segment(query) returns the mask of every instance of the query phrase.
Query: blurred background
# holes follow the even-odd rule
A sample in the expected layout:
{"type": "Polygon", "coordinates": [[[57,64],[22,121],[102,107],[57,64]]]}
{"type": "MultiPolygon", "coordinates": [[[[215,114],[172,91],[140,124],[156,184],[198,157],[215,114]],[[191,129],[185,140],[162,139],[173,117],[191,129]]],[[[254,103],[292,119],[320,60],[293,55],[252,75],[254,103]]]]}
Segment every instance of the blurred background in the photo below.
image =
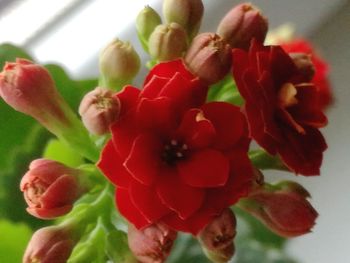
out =
{"type": "MultiPolygon", "coordinates": [[[[329,124],[323,131],[330,148],[325,154],[321,176],[312,178],[297,178],[312,194],[312,203],[320,214],[313,233],[291,240],[288,246],[288,253],[302,263],[346,263],[350,262],[350,181],[350,88],[349,84],[350,66],[350,0],[256,0],[252,2],[261,8],[265,16],[269,18],[271,30],[285,22],[292,22],[296,28],[296,33],[311,40],[331,66],[331,79],[335,100],[334,105],[328,110],[329,124]]],[[[64,0],[56,1],[34,0],[0,0],[0,43],[7,42],[22,46],[26,50],[38,61],[42,63],[52,62],[63,66],[74,79],[98,76],[98,53],[108,42],[117,37],[122,40],[132,42],[145,62],[146,56],[137,40],[134,22],[137,14],[145,5],[149,5],[159,11],[161,10],[161,0],[64,0]]],[[[203,0],[206,8],[201,32],[215,30],[222,16],[233,6],[243,1],[229,0],[203,0]]],[[[290,175],[273,172],[265,175],[272,180],[277,179],[294,179],[290,175]]],[[[146,71],[145,67],[138,80],[140,84],[146,71]]]]}

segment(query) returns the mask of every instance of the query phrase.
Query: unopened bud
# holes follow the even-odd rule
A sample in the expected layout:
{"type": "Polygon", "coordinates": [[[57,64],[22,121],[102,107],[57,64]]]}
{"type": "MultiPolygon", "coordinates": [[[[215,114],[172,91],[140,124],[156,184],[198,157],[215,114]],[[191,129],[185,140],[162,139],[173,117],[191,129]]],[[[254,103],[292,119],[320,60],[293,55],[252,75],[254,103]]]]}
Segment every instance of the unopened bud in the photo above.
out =
{"type": "Polygon", "coordinates": [[[232,48],[239,48],[243,49],[248,50],[252,39],[256,39],[258,42],[263,43],[265,39],[267,33],[268,27],[268,22],[267,20],[256,7],[248,3],[243,3],[232,8],[221,21],[217,29],[217,33],[230,44],[232,48]]]}
{"type": "Polygon", "coordinates": [[[79,109],[79,113],[86,128],[93,134],[100,135],[108,133],[110,124],[111,124],[118,119],[120,111],[120,104],[119,99],[115,96],[113,97],[114,92],[106,88],[98,87],[86,94],[82,100],[79,109]]]}
{"type": "Polygon", "coordinates": [[[233,241],[236,234],[236,219],[234,213],[228,208],[223,211],[221,215],[217,217],[202,230],[197,236],[200,242],[205,253],[210,260],[216,263],[226,263],[231,259],[234,254],[235,249],[233,241]]]}
{"type": "Polygon", "coordinates": [[[33,216],[44,219],[50,219],[67,214],[72,208],[74,202],[88,189],[87,181],[84,180],[84,176],[79,170],[68,167],[58,162],[45,159],[39,159],[31,162],[28,172],[23,177],[20,184],[20,188],[28,205],[27,211],[33,216]]]}
{"type": "Polygon", "coordinates": [[[203,33],[195,37],[190,47],[185,56],[185,61],[188,66],[193,73],[197,75],[201,79],[210,84],[216,83],[224,77],[228,72],[231,66],[232,61],[231,56],[231,49],[230,45],[225,42],[221,37],[213,33],[203,33]]]}
{"type": "Polygon", "coordinates": [[[106,48],[102,50],[99,61],[100,75],[101,73],[99,86],[116,90],[120,90],[123,86],[130,83],[137,74],[140,68],[140,59],[138,55],[132,46],[129,42],[123,42],[117,39],[109,44],[106,48]]]}
{"type": "Polygon", "coordinates": [[[149,38],[151,34],[157,26],[161,24],[161,19],[159,15],[154,9],[149,6],[146,6],[138,15],[136,21],[136,26],[139,39],[144,49],[148,52],[148,44],[149,38]]]}
{"type": "Polygon", "coordinates": [[[8,104],[16,110],[31,116],[39,122],[46,128],[60,139],[74,148],[85,157],[93,161],[98,160],[98,153],[96,147],[92,142],[83,126],[73,111],[58,92],[51,76],[47,70],[42,66],[25,59],[17,59],[16,62],[7,62],[0,74],[0,95],[4,100],[8,104]]]}
{"type": "Polygon", "coordinates": [[[204,6],[203,5],[202,0],[163,0],[163,12],[166,22],[170,24],[170,23],[174,22],[180,24],[186,31],[188,35],[189,39],[191,39],[197,34],[200,27],[203,14],[204,10],[204,6]]]}
{"type": "Polygon", "coordinates": [[[176,232],[168,227],[162,224],[155,224],[157,225],[152,225],[142,230],[136,229],[133,225],[129,225],[128,232],[128,240],[129,246],[131,250],[137,259],[144,263],[162,263],[166,260],[169,255],[174,242],[177,236],[176,232]]]}
{"type": "Polygon", "coordinates": [[[66,263],[77,241],[72,229],[68,226],[64,225],[58,226],[51,226],[39,229],[33,235],[26,249],[23,259],[22,263],[48,263],[52,262],[59,263],[66,263]]]}
{"type": "Polygon", "coordinates": [[[310,195],[302,186],[294,182],[285,181],[275,185],[263,184],[260,188],[256,188],[248,197],[244,198],[238,203],[239,207],[251,214],[261,221],[271,230],[280,236],[289,237],[293,237],[308,233],[310,232],[318,215],[315,210],[307,200],[310,195]]]}
{"type": "Polygon", "coordinates": [[[302,76],[303,77],[303,81],[308,82],[310,82],[313,78],[315,74],[315,68],[311,58],[311,55],[303,53],[289,53],[289,54],[297,68],[299,72],[302,76]]]}
{"type": "Polygon", "coordinates": [[[168,25],[161,25],[157,26],[151,35],[149,39],[149,50],[151,57],[159,61],[167,61],[176,59],[182,57],[183,54],[187,47],[187,40],[186,33],[182,27],[182,26],[176,23],[172,23],[168,25]]]}

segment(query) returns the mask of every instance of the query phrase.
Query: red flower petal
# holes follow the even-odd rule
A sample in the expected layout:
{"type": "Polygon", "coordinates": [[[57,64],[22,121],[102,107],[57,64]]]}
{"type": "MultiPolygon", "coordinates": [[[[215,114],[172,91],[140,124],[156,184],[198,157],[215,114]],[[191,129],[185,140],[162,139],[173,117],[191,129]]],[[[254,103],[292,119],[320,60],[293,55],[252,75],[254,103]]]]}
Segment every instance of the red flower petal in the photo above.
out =
{"type": "Polygon", "coordinates": [[[132,200],[134,204],[138,209],[149,221],[154,222],[158,221],[162,217],[172,212],[162,203],[157,194],[155,187],[150,187],[146,186],[134,181],[131,185],[129,192],[132,200]]]}
{"type": "Polygon", "coordinates": [[[138,181],[143,184],[147,185],[151,185],[157,177],[159,172],[159,168],[161,159],[161,143],[158,139],[151,135],[145,134],[140,134],[135,140],[132,148],[129,155],[125,160],[124,165],[131,175],[138,181]]]}
{"type": "Polygon", "coordinates": [[[221,186],[225,184],[228,178],[229,172],[229,163],[225,156],[221,152],[214,150],[209,149],[205,149],[194,153],[186,160],[182,161],[178,163],[178,170],[181,177],[184,182],[189,185],[195,187],[216,187],[221,186]]]}
{"type": "Polygon", "coordinates": [[[210,121],[206,119],[202,111],[198,109],[191,109],[185,114],[179,128],[176,133],[183,138],[190,149],[196,149],[205,147],[209,146],[212,142],[216,133],[215,129],[210,121]]]}
{"type": "Polygon", "coordinates": [[[125,86],[122,91],[116,94],[115,96],[120,100],[121,106],[120,112],[120,116],[122,116],[131,109],[135,107],[140,93],[140,90],[132,86],[125,86]]]}
{"type": "Polygon", "coordinates": [[[171,100],[165,97],[161,97],[154,99],[150,100],[145,98],[141,100],[138,106],[137,113],[137,121],[139,126],[146,130],[151,130],[153,133],[162,135],[163,134],[167,134],[174,129],[177,125],[177,116],[174,105],[171,100]]]}
{"type": "Polygon", "coordinates": [[[246,134],[246,123],[244,117],[239,108],[228,103],[222,102],[212,102],[206,104],[202,106],[205,118],[209,119],[213,125],[216,131],[217,135],[214,142],[214,147],[220,149],[228,149],[233,146],[236,142],[240,140],[242,136],[246,134]]]}
{"type": "Polygon", "coordinates": [[[182,59],[172,61],[159,63],[154,67],[150,70],[150,72],[146,77],[144,84],[145,87],[151,79],[155,76],[166,78],[172,78],[177,71],[179,73],[185,78],[189,80],[196,78],[186,67],[182,59]]]}
{"type": "Polygon", "coordinates": [[[131,176],[124,167],[119,155],[116,151],[113,143],[110,139],[105,146],[101,154],[100,159],[97,165],[101,170],[106,177],[114,184],[119,187],[128,188],[130,183],[130,178],[131,176]]]}
{"type": "Polygon", "coordinates": [[[317,129],[309,127],[305,127],[305,134],[301,134],[289,129],[285,129],[284,132],[287,142],[279,147],[279,153],[282,159],[289,168],[296,173],[300,173],[307,176],[312,175],[319,175],[320,171],[320,167],[322,162],[323,156],[323,152],[328,147],[321,133],[317,129]]]}
{"type": "Polygon", "coordinates": [[[197,211],[201,206],[203,202],[205,194],[203,189],[194,188],[183,183],[180,179],[178,175],[175,170],[171,169],[163,169],[160,175],[157,185],[157,192],[161,200],[165,204],[171,209],[178,213],[179,217],[186,219],[197,211]]]}
{"type": "Polygon", "coordinates": [[[139,229],[147,226],[151,224],[140,212],[135,206],[132,201],[129,194],[128,190],[119,188],[117,188],[116,191],[116,202],[119,212],[130,222],[135,225],[135,227],[139,229]]]}
{"type": "Polygon", "coordinates": [[[161,77],[154,75],[153,75],[151,79],[145,85],[140,94],[141,99],[142,98],[146,98],[153,99],[157,97],[162,89],[166,84],[169,80],[170,78],[161,77]]]}
{"type": "Polygon", "coordinates": [[[201,230],[209,223],[213,220],[214,217],[220,214],[220,210],[216,213],[214,213],[210,208],[206,208],[200,210],[190,217],[186,219],[182,219],[176,215],[175,214],[167,216],[161,220],[171,228],[178,231],[188,232],[195,236],[201,230]]]}

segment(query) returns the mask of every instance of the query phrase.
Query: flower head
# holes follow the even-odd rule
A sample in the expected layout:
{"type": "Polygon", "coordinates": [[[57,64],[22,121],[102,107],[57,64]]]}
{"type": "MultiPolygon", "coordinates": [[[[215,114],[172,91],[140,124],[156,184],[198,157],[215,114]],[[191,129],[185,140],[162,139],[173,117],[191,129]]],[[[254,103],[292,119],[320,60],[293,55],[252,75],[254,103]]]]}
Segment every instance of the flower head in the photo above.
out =
{"type": "Polygon", "coordinates": [[[42,228],[36,231],[33,235],[26,249],[23,259],[23,263],[49,263],[53,262],[58,263],[66,263],[76,243],[74,235],[72,231],[69,227],[60,225],[62,226],[53,226],[42,228]]]}
{"type": "Polygon", "coordinates": [[[60,163],[45,159],[39,159],[32,162],[29,167],[29,170],[23,177],[20,184],[21,191],[24,192],[24,197],[28,205],[27,211],[34,216],[45,219],[49,219],[64,215],[72,209],[74,201],[76,201],[86,189],[84,187],[79,180],[79,171],[68,167],[60,163]]]}
{"type": "Polygon", "coordinates": [[[145,229],[141,230],[136,229],[133,225],[129,225],[128,230],[128,243],[131,250],[138,260],[144,263],[161,263],[165,261],[169,255],[172,248],[174,242],[177,236],[176,232],[165,225],[161,224],[157,224],[146,227],[145,229]]]}
{"type": "Polygon", "coordinates": [[[279,46],[263,46],[255,41],[248,52],[236,48],[233,52],[233,74],[239,90],[245,101],[244,112],[248,120],[250,135],[264,148],[272,155],[279,154],[290,170],[305,175],[318,175],[322,160],[323,152],[327,147],[324,139],[318,128],[327,125],[327,119],[318,104],[319,90],[313,83],[304,82],[304,76],[300,72],[289,55],[279,46]]]}
{"type": "Polygon", "coordinates": [[[163,223],[176,230],[188,232],[195,234],[230,205],[234,203],[249,190],[252,173],[251,165],[247,156],[248,140],[246,134],[246,126],[244,118],[237,107],[223,102],[217,102],[204,104],[207,88],[184,67],[182,60],[158,64],[146,79],[143,91],[129,86],[117,95],[121,103],[121,115],[119,120],[111,126],[112,138],[104,148],[98,165],[104,173],[117,187],[116,200],[120,212],[139,229],[157,222],[163,223]]]}
{"type": "Polygon", "coordinates": [[[250,193],[249,196],[241,200],[239,206],[260,220],[270,229],[279,235],[286,237],[293,237],[309,233],[314,225],[318,215],[316,211],[307,200],[310,196],[308,192],[300,185],[294,182],[285,181],[274,185],[263,184],[250,193]]]}

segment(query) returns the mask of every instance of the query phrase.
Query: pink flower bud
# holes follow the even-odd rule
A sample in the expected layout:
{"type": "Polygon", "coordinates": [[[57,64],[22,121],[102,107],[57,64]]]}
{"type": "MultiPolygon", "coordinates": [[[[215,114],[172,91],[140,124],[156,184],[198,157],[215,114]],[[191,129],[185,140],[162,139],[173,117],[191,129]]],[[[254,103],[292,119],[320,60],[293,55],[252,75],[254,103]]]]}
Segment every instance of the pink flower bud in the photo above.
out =
{"type": "Polygon", "coordinates": [[[214,262],[220,263],[229,261],[233,255],[235,250],[233,241],[236,234],[236,219],[234,213],[228,208],[223,211],[221,215],[217,217],[210,223],[198,234],[198,238],[202,246],[204,251],[208,258],[214,262]]]}
{"type": "Polygon", "coordinates": [[[294,63],[298,69],[303,78],[304,78],[303,81],[308,82],[310,82],[313,78],[315,74],[315,68],[311,58],[311,55],[303,53],[289,53],[290,57],[292,58],[294,63]]]}
{"type": "Polygon", "coordinates": [[[136,229],[133,225],[129,225],[128,234],[128,240],[129,246],[135,257],[143,263],[160,263],[165,262],[170,253],[173,243],[177,236],[177,233],[165,225],[161,224],[153,225],[148,227],[141,230],[136,229]]]}
{"type": "Polygon", "coordinates": [[[55,124],[52,122],[59,123],[63,126],[68,126],[70,123],[65,111],[67,106],[63,99],[56,90],[55,85],[48,71],[43,67],[25,59],[17,59],[16,62],[7,62],[0,74],[0,95],[5,101],[8,104],[16,110],[31,116],[36,119],[51,131],[55,129],[55,124]]]}
{"type": "Polygon", "coordinates": [[[307,200],[310,195],[302,186],[294,182],[285,181],[274,185],[270,185],[266,184],[254,190],[247,198],[241,199],[238,206],[240,207],[260,220],[271,230],[277,234],[286,237],[295,237],[310,232],[318,215],[315,210],[307,200]]]}
{"type": "Polygon", "coordinates": [[[185,57],[185,61],[188,66],[192,72],[208,83],[212,84],[222,79],[228,72],[231,66],[231,49],[230,45],[225,42],[221,37],[213,33],[203,33],[195,37],[185,57]]]}
{"type": "Polygon", "coordinates": [[[53,263],[51,262],[60,263],[66,263],[77,241],[75,239],[71,229],[69,227],[60,225],[62,226],[52,226],[43,228],[36,231],[33,235],[26,249],[23,259],[23,263],[53,263]]]}
{"type": "Polygon", "coordinates": [[[149,52],[152,57],[153,58],[159,61],[167,61],[176,59],[182,57],[184,52],[187,47],[187,39],[186,32],[180,24],[172,23],[168,25],[158,25],[152,33],[149,39],[149,52]]]}
{"type": "Polygon", "coordinates": [[[163,12],[165,20],[169,24],[173,22],[180,24],[186,31],[191,40],[198,32],[201,22],[204,10],[204,6],[203,5],[202,0],[163,0],[163,12]]]}
{"type": "Polygon", "coordinates": [[[120,112],[120,104],[119,100],[116,96],[112,97],[114,93],[113,91],[105,88],[98,87],[85,95],[81,102],[79,109],[79,113],[85,126],[91,134],[101,135],[109,132],[109,127],[113,122],[117,120],[120,112]]]}
{"type": "Polygon", "coordinates": [[[217,29],[217,34],[227,41],[233,48],[239,48],[247,50],[249,49],[250,43],[253,38],[262,43],[264,42],[267,33],[268,27],[268,22],[267,20],[256,7],[248,3],[243,3],[232,8],[221,21],[217,29]]]}
{"type": "Polygon", "coordinates": [[[76,201],[86,189],[82,182],[80,171],[75,169],[70,168],[58,162],[45,159],[39,159],[32,162],[29,167],[29,170],[23,177],[20,184],[20,188],[28,205],[27,211],[33,216],[44,219],[49,219],[64,215],[68,213],[72,209],[74,201],[76,201]]]}

